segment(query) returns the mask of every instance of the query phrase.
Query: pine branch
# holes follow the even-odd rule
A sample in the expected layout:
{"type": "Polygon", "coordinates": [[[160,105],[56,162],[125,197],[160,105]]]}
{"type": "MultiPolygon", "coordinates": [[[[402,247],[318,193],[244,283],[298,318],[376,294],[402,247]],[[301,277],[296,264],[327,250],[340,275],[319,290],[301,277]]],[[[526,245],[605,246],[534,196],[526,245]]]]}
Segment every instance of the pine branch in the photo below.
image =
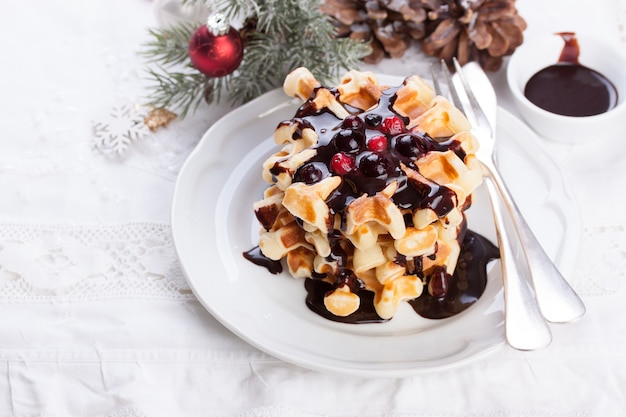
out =
{"type": "Polygon", "coordinates": [[[174,108],[178,110],[182,119],[191,111],[195,110],[202,101],[208,88],[212,87],[209,79],[202,74],[198,73],[171,72],[161,69],[161,71],[149,70],[149,73],[155,85],[153,92],[148,98],[149,104],[158,108],[174,108]]]}
{"type": "Polygon", "coordinates": [[[215,11],[222,13],[231,21],[235,21],[236,17],[245,18],[252,16],[258,16],[263,14],[257,0],[217,0],[214,4],[215,11]]]}
{"type": "Polygon", "coordinates": [[[215,95],[213,88],[214,81],[209,79],[194,69],[188,54],[188,43],[195,30],[195,25],[188,23],[181,23],[180,25],[166,28],[148,30],[153,39],[144,44],[143,56],[147,58],[148,63],[157,64],[157,69],[148,69],[148,73],[152,83],[152,89],[147,98],[148,104],[157,108],[161,107],[175,109],[183,119],[189,112],[195,111],[204,98],[208,98],[212,100],[215,95]]]}
{"type": "MultiPolygon", "coordinates": [[[[281,85],[286,75],[295,68],[305,66],[323,83],[336,81],[342,70],[356,69],[370,50],[368,45],[347,38],[339,39],[335,37],[335,30],[329,18],[320,11],[320,0],[217,0],[213,7],[213,12],[221,12],[231,21],[242,18],[246,19],[243,26],[244,60],[234,74],[220,78],[208,78],[194,69],[188,56],[188,43],[195,29],[190,23],[166,29],[151,30],[152,41],[148,42],[143,53],[151,63],[158,65],[158,70],[148,71],[155,84],[149,99],[151,104],[157,107],[175,107],[182,117],[196,109],[203,99],[208,103],[220,101],[221,92],[227,94],[232,104],[243,103],[281,85]],[[183,68],[177,71],[176,65],[183,68]]],[[[184,4],[192,4],[199,0],[182,0],[184,4]]]]}
{"type": "Polygon", "coordinates": [[[149,32],[153,39],[144,45],[145,50],[141,53],[152,63],[162,63],[163,65],[172,66],[179,64],[185,64],[189,63],[187,50],[190,39],[196,27],[190,23],[182,23],[178,26],[160,29],[150,29],[149,32]]]}

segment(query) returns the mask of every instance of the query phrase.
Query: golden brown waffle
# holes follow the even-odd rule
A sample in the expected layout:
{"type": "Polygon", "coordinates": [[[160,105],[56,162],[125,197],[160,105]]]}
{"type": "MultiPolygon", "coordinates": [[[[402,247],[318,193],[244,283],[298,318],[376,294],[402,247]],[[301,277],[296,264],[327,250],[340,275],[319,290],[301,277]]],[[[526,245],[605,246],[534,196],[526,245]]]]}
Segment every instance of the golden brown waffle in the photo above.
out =
{"type": "Polygon", "coordinates": [[[333,315],[345,317],[360,309],[359,289],[373,291],[375,312],[383,319],[392,318],[401,302],[418,298],[426,288],[435,293],[442,289],[429,281],[432,271],[451,275],[455,269],[460,251],[459,239],[465,227],[464,211],[471,205],[471,195],[482,180],[482,174],[474,156],[479,144],[469,131],[470,125],[462,113],[443,97],[435,95],[431,86],[418,76],[407,77],[402,85],[395,87],[381,86],[373,73],[349,71],[333,89],[322,86],[306,68],[299,68],[286,77],[283,90],[290,96],[297,97],[304,102],[294,118],[280,123],[273,138],[282,148],[264,162],[262,176],[271,185],[253,208],[261,225],[259,246],[264,256],[276,261],[284,259],[292,276],[324,280],[333,286],[324,296],[324,306],[333,315]]]}

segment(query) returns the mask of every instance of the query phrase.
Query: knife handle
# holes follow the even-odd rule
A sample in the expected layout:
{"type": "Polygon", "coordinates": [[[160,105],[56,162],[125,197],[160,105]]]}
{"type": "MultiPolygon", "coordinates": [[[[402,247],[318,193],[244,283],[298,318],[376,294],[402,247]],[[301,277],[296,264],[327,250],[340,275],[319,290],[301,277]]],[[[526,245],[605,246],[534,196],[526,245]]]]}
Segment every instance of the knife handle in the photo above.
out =
{"type": "Polygon", "coordinates": [[[543,316],[549,321],[559,323],[576,320],[585,314],[586,309],[581,299],[565,279],[547,254],[524,218],[503,181],[497,169],[490,167],[483,163],[483,169],[496,187],[509,214],[519,237],[530,272],[537,300],[543,316]]]}
{"type": "Polygon", "coordinates": [[[519,258],[525,256],[520,251],[521,244],[513,239],[517,236],[508,232],[504,217],[507,213],[502,207],[499,192],[492,178],[488,177],[486,183],[494,218],[496,233],[500,250],[500,257],[504,290],[505,312],[505,333],[507,342],[511,347],[521,350],[533,350],[547,346],[552,340],[551,332],[542,314],[532,289],[529,272],[524,262],[519,262],[519,258]]]}

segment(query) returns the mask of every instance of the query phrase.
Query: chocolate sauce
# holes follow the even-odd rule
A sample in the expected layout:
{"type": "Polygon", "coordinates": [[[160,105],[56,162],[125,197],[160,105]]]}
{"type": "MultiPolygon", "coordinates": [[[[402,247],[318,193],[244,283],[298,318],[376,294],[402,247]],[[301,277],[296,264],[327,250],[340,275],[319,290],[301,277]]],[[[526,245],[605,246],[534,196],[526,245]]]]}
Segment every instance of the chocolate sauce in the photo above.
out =
{"type": "Polygon", "coordinates": [[[435,276],[425,277],[426,285],[431,285],[431,280],[435,279],[439,280],[443,279],[447,288],[444,296],[440,297],[433,296],[426,288],[420,297],[408,302],[418,314],[426,318],[439,319],[450,317],[464,311],[478,300],[483,293],[487,283],[487,277],[486,266],[489,261],[499,258],[499,249],[487,239],[478,233],[468,230],[461,244],[461,251],[454,274],[450,275],[443,271],[435,271],[435,276]]]}
{"type": "Polygon", "coordinates": [[[614,85],[604,76],[598,72],[580,64],[578,60],[580,49],[575,34],[570,32],[559,33],[565,43],[557,63],[541,70],[532,76],[525,86],[524,95],[533,103],[543,109],[556,114],[579,117],[601,114],[613,108],[617,103],[617,91],[614,85]]]}
{"type": "Polygon", "coordinates": [[[324,298],[325,294],[333,290],[333,285],[325,281],[317,279],[307,278],[305,281],[305,288],[307,292],[306,303],[310,310],[327,319],[338,322],[354,324],[373,323],[380,323],[388,320],[382,319],[376,312],[374,305],[374,293],[364,289],[359,289],[356,293],[360,299],[360,308],[350,315],[343,317],[337,316],[329,312],[324,305],[324,298]]]}
{"type": "MultiPolygon", "coordinates": [[[[475,303],[483,293],[487,283],[486,265],[491,260],[499,258],[499,251],[491,242],[478,233],[468,230],[462,243],[461,252],[457,266],[453,275],[446,274],[441,268],[435,268],[434,274],[439,274],[443,272],[447,287],[445,296],[435,298],[425,287],[421,296],[408,302],[420,316],[431,319],[439,319],[451,317],[465,310],[475,303]]],[[[326,310],[324,303],[324,295],[328,292],[333,290],[333,285],[321,280],[308,278],[304,284],[307,292],[306,304],[312,311],[330,320],[351,324],[372,323],[388,321],[377,316],[373,302],[375,293],[361,288],[355,292],[360,298],[360,306],[358,310],[344,318],[336,316],[326,310]]],[[[428,285],[434,279],[432,275],[426,278],[428,285]]]]}
{"type": "Polygon", "coordinates": [[[465,156],[459,142],[446,138],[433,138],[422,132],[413,132],[406,129],[407,119],[393,111],[393,102],[400,87],[393,87],[383,91],[377,106],[365,112],[353,115],[350,123],[346,127],[342,120],[328,116],[326,108],[316,112],[311,100],[302,105],[296,114],[296,120],[315,130],[319,137],[316,155],[301,166],[294,174],[294,182],[316,183],[333,174],[331,163],[333,155],[342,152],[352,155],[356,169],[342,175],[342,184],[327,198],[327,203],[332,213],[342,214],[349,203],[364,194],[371,196],[381,191],[393,181],[397,181],[398,189],[392,199],[400,209],[432,208],[439,217],[444,217],[456,204],[456,194],[451,190],[427,180],[419,183],[408,179],[401,166],[401,163],[417,171],[415,161],[428,152],[452,150],[463,160],[465,156]],[[386,147],[375,151],[368,148],[368,140],[381,136],[385,137],[386,147]],[[399,119],[401,125],[390,127],[385,121],[399,119]],[[351,132],[354,140],[348,140],[346,131],[351,132]]]}
{"type": "MultiPolygon", "coordinates": [[[[304,129],[313,129],[318,137],[315,156],[302,164],[293,175],[292,181],[313,184],[333,175],[342,176],[341,185],[325,200],[332,214],[339,214],[342,228],[345,224],[345,210],[351,201],[364,195],[373,196],[396,180],[398,187],[391,199],[399,208],[411,210],[429,208],[441,219],[458,205],[455,191],[424,178],[408,178],[403,165],[419,173],[416,161],[428,152],[450,150],[463,160],[465,155],[460,143],[450,138],[433,138],[424,132],[410,131],[406,128],[408,119],[395,112],[393,106],[399,86],[383,90],[377,106],[366,111],[346,106],[351,115],[341,120],[326,108],[317,109],[313,97],[300,106],[293,119],[281,123],[278,127],[296,125],[294,140],[302,138],[304,129]],[[350,164],[337,166],[334,158],[338,153],[350,164]]],[[[423,295],[410,303],[417,313],[427,318],[442,318],[451,316],[469,307],[480,297],[486,285],[486,263],[499,255],[497,248],[480,235],[466,230],[464,221],[459,234],[461,253],[454,275],[447,274],[445,269],[435,267],[424,276],[422,258],[408,259],[399,255],[395,262],[404,266],[408,274],[418,275],[429,287],[430,293],[425,287],[423,295]]],[[[340,230],[331,229],[327,236],[331,251],[325,260],[336,265],[338,272],[332,281],[324,274],[315,273],[305,281],[307,306],[313,311],[330,320],[348,323],[368,323],[385,321],[377,315],[374,306],[374,293],[365,289],[365,284],[347,267],[351,249],[341,244],[345,239],[340,230]],[[324,294],[346,285],[361,298],[359,310],[346,317],[338,317],[328,311],[324,304],[324,294]]],[[[267,259],[257,247],[243,254],[245,258],[275,274],[282,271],[280,262],[267,259]]],[[[266,228],[277,213],[270,211],[256,213],[260,223],[266,228]]],[[[277,164],[269,171],[276,176],[283,168],[277,164]]],[[[412,225],[412,216],[406,216],[407,226],[412,225]]],[[[467,209],[472,202],[468,197],[463,208],[467,209]]],[[[337,89],[330,91],[339,99],[337,89]]]]}
{"type": "Polygon", "coordinates": [[[259,246],[255,246],[255,247],[243,253],[244,258],[259,266],[266,268],[269,272],[273,274],[277,274],[281,273],[283,269],[280,261],[273,260],[266,257],[261,251],[259,246]]]}
{"type": "MultiPolygon", "coordinates": [[[[442,274],[447,286],[445,295],[441,297],[432,296],[426,287],[421,296],[408,302],[418,314],[426,318],[435,319],[448,318],[465,310],[477,301],[483,293],[487,283],[486,265],[491,260],[499,258],[499,249],[483,236],[468,229],[463,239],[459,259],[454,274],[450,276],[439,268],[435,268],[434,273],[426,277],[426,286],[430,285],[436,274],[442,274]]],[[[307,292],[306,303],[310,310],[329,320],[351,324],[374,323],[389,321],[377,315],[374,305],[374,293],[363,288],[359,280],[354,277],[344,278],[342,285],[349,285],[352,291],[360,297],[360,306],[358,310],[345,317],[336,316],[328,311],[324,304],[324,295],[338,286],[322,280],[325,276],[317,274],[316,276],[305,280],[305,288],[307,292]]],[[[271,260],[263,255],[257,247],[243,254],[245,258],[260,266],[267,268],[271,273],[276,274],[282,271],[281,262],[271,260]]],[[[417,263],[413,272],[421,272],[421,262],[417,263]]]]}

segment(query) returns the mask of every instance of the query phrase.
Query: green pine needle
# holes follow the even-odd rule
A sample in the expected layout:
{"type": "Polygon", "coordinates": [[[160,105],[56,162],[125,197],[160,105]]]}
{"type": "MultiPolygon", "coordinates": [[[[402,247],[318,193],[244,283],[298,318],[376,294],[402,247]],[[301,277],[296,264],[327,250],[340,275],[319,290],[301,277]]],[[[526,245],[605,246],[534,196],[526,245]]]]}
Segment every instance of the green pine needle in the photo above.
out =
{"type": "Polygon", "coordinates": [[[202,101],[207,90],[209,88],[210,80],[202,74],[190,72],[190,73],[166,71],[162,69],[158,71],[150,69],[149,73],[155,84],[153,92],[150,98],[149,104],[156,107],[173,108],[178,109],[182,118],[186,116],[188,112],[196,109],[202,101]]]}
{"type": "Polygon", "coordinates": [[[161,65],[174,66],[180,64],[186,63],[188,59],[188,49],[189,41],[195,29],[193,25],[189,23],[183,23],[178,26],[161,29],[149,29],[149,33],[152,37],[152,40],[143,45],[145,49],[142,53],[148,60],[149,63],[160,63],[161,65]]]}
{"type": "MultiPolygon", "coordinates": [[[[158,68],[147,71],[154,84],[148,100],[154,107],[166,107],[178,112],[182,118],[198,107],[203,100],[209,103],[220,101],[222,92],[228,96],[232,104],[239,104],[250,100],[274,88],[281,86],[285,76],[294,69],[301,66],[307,67],[321,83],[330,83],[337,79],[342,71],[359,68],[362,58],[370,53],[368,44],[346,38],[342,39],[335,38],[334,28],[329,17],[320,12],[320,0],[217,0],[212,11],[223,13],[231,21],[246,19],[255,22],[254,30],[244,32],[244,58],[241,65],[234,73],[222,78],[208,78],[193,68],[188,55],[188,43],[196,27],[188,23],[165,29],[153,29],[148,32],[152,38],[144,47],[143,54],[150,64],[158,68]]],[[[190,4],[200,0],[182,0],[183,4],[190,4]]]]}

